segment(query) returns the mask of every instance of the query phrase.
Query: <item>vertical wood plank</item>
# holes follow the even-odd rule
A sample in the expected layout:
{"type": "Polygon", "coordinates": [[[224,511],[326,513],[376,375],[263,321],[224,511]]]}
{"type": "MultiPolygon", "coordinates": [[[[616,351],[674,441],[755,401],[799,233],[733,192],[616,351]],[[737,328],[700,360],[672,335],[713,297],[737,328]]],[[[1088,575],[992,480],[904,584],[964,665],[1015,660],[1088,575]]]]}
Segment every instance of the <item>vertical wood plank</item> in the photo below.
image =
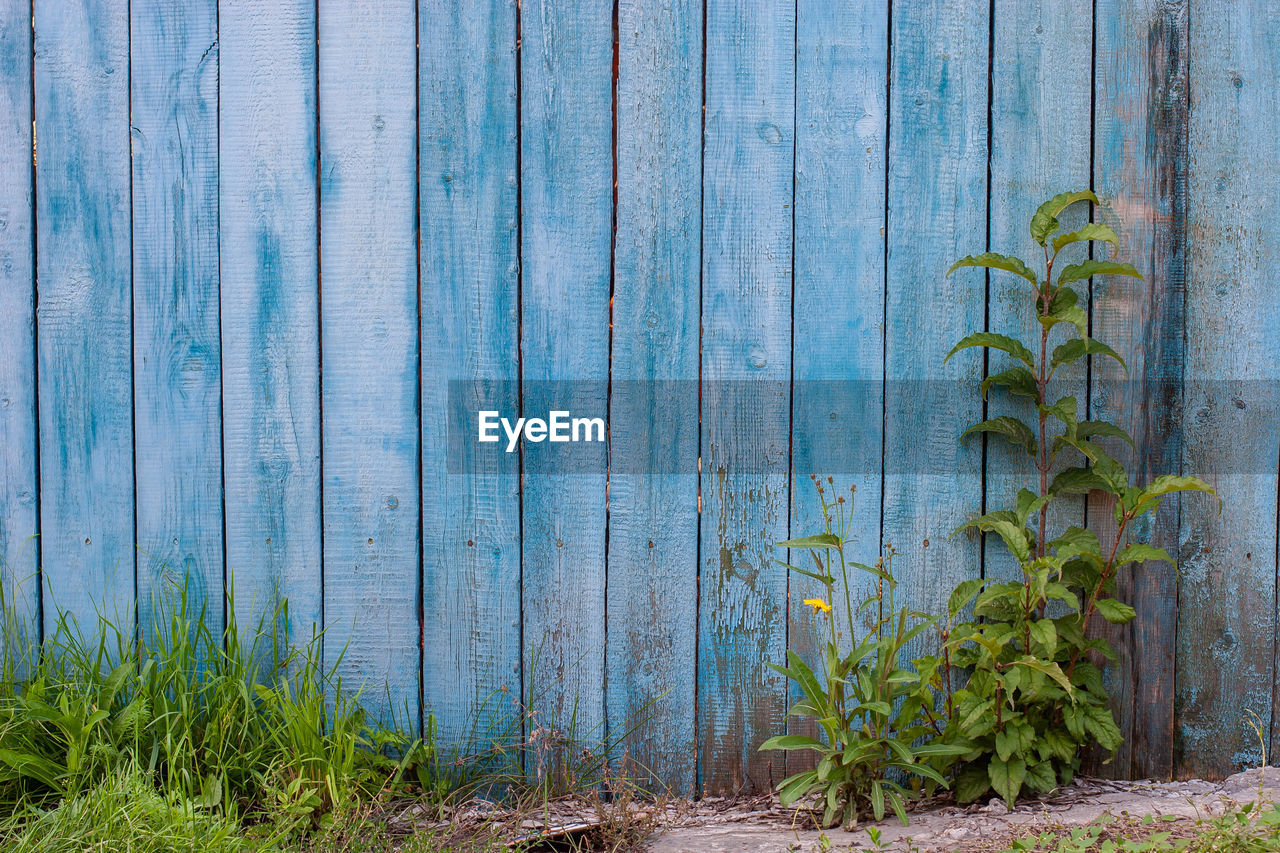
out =
{"type": "Polygon", "coordinates": [[[500,733],[517,717],[521,683],[520,507],[518,456],[475,453],[476,407],[464,408],[472,398],[511,415],[518,409],[518,251],[516,3],[511,0],[494,0],[482,6],[459,0],[419,5],[420,123],[423,536],[423,679],[425,708],[436,716],[443,743],[468,740],[473,721],[500,733]]]}
{"type": "MultiPolygon", "coordinates": [[[[1132,263],[1146,275],[1145,280],[1102,278],[1093,282],[1093,326],[1098,335],[1126,358],[1130,375],[1105,358],[1092,360],[1092,417],[1112,420],[1133,436],[1138,452],[1117,451],[1135,482],[1145,482],[1162,473],[1176,473],[1179,466],[1183,321],[1187,64],[1187,3],[1152,2],[1134,3],[1100,2],[1097,6],[1094,180],[1122,243],[1114,256],[1132,263]]],[[[1172,771],[1175,630],[1179,620],[1177,577],[1167,564],[1144,564],[1121,576],[1118,593],[1136,608],[1137,618],[1122,629],[1108,631],[1119,656],[1109,673],[1117,719],[1127,739],[1108,772],[1123,776],[1168,778],[1172,771]]],[[[1177,550],[1179,500],[1173,495],[1140,536],[1174,554],[1177,550]]],[[[1111,503],[1094,496],[1087,507],[1090,524],[1104,541],[1112,510],[1111,503]]],[[[1103,245],[1094,254],[1110,257],[1103,245]]]]}
{"type": "MultiPolygon", "coordinates": [[[[826,491],[848,498],[847,489],[854,485],[854,559],[872,563],[879,552],[883,422],[884,213],[887,112],[885,81],[888,69],[887,4],[874,0],[845,5],[806,0],[798,5],[795,197],[795,326],[792,413],[792,502],[789,537],[803,536],[823,530],[821,506],[809,475],[834,476],[826,491]]],[[[820,661],[824,622],[800,602],[826,593],[818,582],[793,572],[789,581],[789,647],[811,661],[820,661]]],[[[860,603],[871,586],[855,572],[851,600],[860,603]]],[[[802,753],[787,754],[787,773],[799,772],[802,753]]],[[[795,552],[793,563],[803,566],[809,555],[795,552]]],[[[847,640],[851,627],[841,620],[840,629],[847,640]]],[[[832,601],[837,616],[844,606],[832,601]]],[[[800,698],[793,685],[791,702],[800,698]]]]}
{"type": "MultiPolygon", "coordinates": [[[[543,418],[553,405],[585,418],[607,415],[612,185],[612,103],[613,19],[609,3],[538,0],[521,5],[521,67],[522,315],[523,415],[543,418]]],[[[606,474],[603,444],[572,446],[572,471],[559,474],[554,445],[524,444],[523,533],[524,658],[534,725],[549,726],[590,740],[603,738],[604,704],[606,474]]]]}
{"type": "Polygon", "coordinates": [[[321,293],[322,411],[325,654],[326,667],[351,687],[364,690],[364,705],[385,721],[412,730],[419,724],[419,566],[417,230],[416,14],[413,0],[353,4],[339,0],[324,0],[318,6],[319,56],[321,269],[324,277],[321,293]]]}
{"type": "Polygon", "coordinates": [[[786,658],[786,572],[774,563],[775,543],[786,537],[789,499],[789,385],[791,369],[792,223],[795,103],[795,9],[792,4],[760,0],[733,5],[707,4],[706,34],[702,318],[702,496],[698,720],[700,784],[706,791],[766,790],[781,778],[783,763],[776,754],[757,753],[759,743],[782,729],[787,687],[764,663],[786,658]]]}
{"type": "Polygon", "coordinates": [[[1277,465],[1280,436],[1275,349],[1280,337],[1280,317],[1275,310],[1276,282],[1280,277],[1280,227],[1269,209],[1280,190],[1275,164],[1280,157],[1280,144],[1264,118],[1280,111],[1280,9],[1206,0],[1195,4],[1190,31],[1189,61],[1192,72],[1186,226],[1187,242],[1184,471],[1205,477],[1218,488],[1225,505],[1221,516],[1199,496],[1184,496],[1181,505],[1181,578],[1177,652],[1177,775],[1219,777],[1260,763],[1263,746],[1241,718],[1248,709],[1270,725],[1270,749],[1275,750],[1277,732],[1270,711],[1274,697],[1277,465]]]}
{"type": "Polygon", "coordinates": [[[44,615],[47,628],[63,609],[88,630],[99,615],[122,620],[127,633],[135,596],[132,389],[128,10],[124,1],[42,2],[35,4],[35,119],[37,138],[37,239],[42,561],[47,594],[44,615]]]}
{"type": "Polygon", "coordinates": [[[40,639],[38,555],[38,493],[35,358],[35,320],[34,195],[32,149],[32,49],[30,3],[11,0],[0,5],[0,434],[4,441],[0,453],[0,585],[18,636],[7,638],[22,646],[40,639]]]}
{"type": "Polygon", "coordinates": [[[698,538],[698,281],[700,276],[702,4],[686,0],[664,7],[628,0],[619,4],[619,51],[617,93],[617,220],[613,329],[609,502],[607,696],[611,732],[635,731],[624,745],[638,772],[651,771],[651,779],[685,795],[694,792],[695,713],[698,538]]]}
{"type": "Polygon", "coordinates": [[[241,626],[252,625],[282,597],[289,601],[291,640],[305,641],[322,621],[316,157],[315,42],[314,3],[301,0],[222,0],[220,7],[220,234],[227,572],[241,626]]]}
{"type": "Polygon", "coordinates": [[[218,42],[216,1],[173,3],[137,0],[130,4],[133,162],[134,389],[136,460],[139,619],[144,633],[156,628],[154,606],[186,584],[190,615],[197,618],[203,609],[207,627],[218,636],[223,625],[223,574],[218,241],[218,42]]]}
{"type": "Polygon", "coordinates": [[[982,415],[974,390],[983,362],[977,351],[961,353],[944,366],[943,357],[960,337],[984,327],[983,280],[977,275],[943,277],[952,262],[983,244],[985,237],[987,170],[988,3],[977,0],[941,0],[893,6],[889,109],[890,113],[887,260],[884,538],[902,554],[894,568],[900,581],[898,604],[940,614],[955,583],[980,573],[978,541],[948,534],[981,504],[981,446],[972,442],[956,444],[961,432],[982,415]]]}
{"type": "MultiPolygon", "coordinates": [[[[1029,234],[1028,222],[1039,204],[1058,192],[1088,188],[1091,176],[1092,10],[1048,2],[998,2],[994,6],[993,32],[990,233],[989,250],[1022,257],[1039,273],[1044,254],[1029,234]]],[[[988,283],[988,329],[1029,342],[1038,341],[1042,329],[1030,309],[1030,288],[1023,279],[1003,273],[990,273],[988,283]]],[[[1019,487],[1039,488],[1034,460],[1020,449],[1000,440],[987,440],[986,449],[985,503],[988,509],[1012,506],[1019,487]]],[[[985,540],[984,569],[986,577],[1021,580],[1021,570],[997,536],[985,540]]],[[[1084,363],[1057,372],[1051,401],[1073,394],[1084,413],[1088,396],[1084,363]]],[[[1084,498],[1069,496],[1050,509],[1050,532],[1085,524],[1084,498]]],[[[1011,401],[1005,389],[992,389],[986,418],[1012,414],[1025,418],[1026,398],[1011,401]]],[[[1063,216],[1064,233],[1088,221],[1088,207],[1078,206],[1063,216]]],[[[1087,258],[1086,243],[1064,249],[1056,268],[1087,258]]],[[[1050,344],[1055,347],[1063,339],[1060,329],[1050,344]]],[[[982,273],[968,273],[965,280],[979,280],[982,273]]]]}

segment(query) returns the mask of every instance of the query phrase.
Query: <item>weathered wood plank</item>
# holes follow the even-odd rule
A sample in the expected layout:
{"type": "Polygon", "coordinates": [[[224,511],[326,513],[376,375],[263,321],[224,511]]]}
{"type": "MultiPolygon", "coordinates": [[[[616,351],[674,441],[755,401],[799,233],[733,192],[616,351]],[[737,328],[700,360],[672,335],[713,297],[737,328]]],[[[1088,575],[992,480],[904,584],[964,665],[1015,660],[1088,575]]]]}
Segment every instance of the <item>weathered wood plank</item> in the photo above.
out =
{"type": "Polygon", "coordinates": [[[946,597],[958,581],[978,575],[981,566],[977,540],[948,534],[981,504],[981,447],[975,443],[956,444],[961,432],[982,415],[974,389],[983,365],[979,351],[962,352],[944,366],[944,356],[963,335],[984,328],[983,278],[971,272],[943,279],[950,263],[984,245],[986,210],[988,4],[979,0],[941,0],[893,7],[889,113],[887,260],[884,538],[902,554],[895,566],[900,582],[898,604],[933,613],[945,612],[946,597]]]}
{"type": "MultiPolygon", "coordinates": [[[[524,416],[545,418],[553,406],[583,418],[607,415],[612,187],[612,8],[606,3],[541,0],[521,5],[522,370],[524,416]]],[[[604,444],[558,445],[524,444],[523,529],[524,656],[532,723],[566,732],[572,727],[579,738],[599,740],[605,735],[603,701],[605,629],[606,485],[604,444]]]]}
{"type": "Polygon", "coordinates": [[[518,456],[479,453],[474,434],[476,407],[465,408],[474,399],[510,414],[518,409],[518,249],[516,4],[511,0],[493,0],[482,8],[458,0],[420,6],[420,123],[423,536],[423,676],[425,709],[436,715],[442,743],[457,743],[470,737],[473,723],[502,732],[520,717],[512,698],[521,696],[520,498],[518,456]]]}
{"type": "Polygon", "coordinates": [[[619,5],[617,105],[617,222],[614,287],[609,499],[607,709],[611,732],[620,733],[639,726],[624,744],[627,753],[652,779],[686,795],[694,791],[696,655],[698,511],[698,305],[701,147],[702,5],[684,0],[666,7],[627,0],[619,5]]]}
{"type": "Polygon", "coordinates": [[[1187,253],[1184,472],[1203,476],[1218,488],[1225,505],[1221,517],[1200,496],[1183,496],[1180,521],[1181,583],[1178,602],[1176,774],[1217,777],[1260,763],[1263,746],[1241,717],[1247,710],[1257,714],[1270,738],[1268,756],[1275,756],[1274,696],[1277,470],[1280,433],[1275,352],[1280,336],[1280,315],[1275,311],[1276,283],[1280,278],[1280,230],[1271,207],[1280,190],[1275,164],[1280,158],[1280,144],[1265,118],[1280,111],[1280,13],[1244,4],[1206,0],[1193,8],[1188,61],[1195,76],[1191,86],[1186,224],[1187,253]]]}
{"type": "Polygon", "coordinates": [[[135,597],[131,305],[128,5],[122,0],[35,4],[35,120],[37,139],[37,233],[41,519],[46,629],[64,609],[88,630],[101,612],[128,633],[135,597]]]}
{"type": "MultiPolygon", "coordinates": [[[[1057,192],[1088,188],[1091,176],[1092,10],[1053,2],[997,0],[994,9],[994,53],[992,66],[990,250],[1024,258],[1033,270],[1042,271],[1043,251],[1030,236],[1028,222],[1038,205],[1057,192]]],[[[1030,309],[1030,287],[1022,278],[994,271],[988,278],[988,329],[1032,343],[1038,341],[1042,329],[1030,309]]],[[[986,444],[986,508],[1011,507],[1020,486],[1038,490],[1038,474],[1031,456],[1003,441],[990,438],[986,444]]],[[[1021,570],[997,536],[984,541],[984,576],[1005,579],[1022,579],[1021,570]]],[[[1057,371],[1051,401],[1074,394],[1084,413],[1088,395],[1084,363],[1057,371]]],[[[1051,508],[1049,533],[1085,523],[1083,497],[1067,497],[1051,508]]],[[[1026,398],[1012,400],[1003,389],[992,389],[986,418],[1012,414],[1029,421],[1026,398]]],[[[1078,205],[1062,217],[1064,232],[1088,221],[1088,207],[1078,205]]],[[[1088,257],[1086,244],[1064,248],[1057,269],[1088,257]]],[[[999,369],[1004,359],[992,357],[992,373],[999,369]]],[[[1064,339],[1060,328],[1051,342],[1052,347],[1064,339]]],[[[979,272],[966,277],[977,280],[979,272]]]]}
{"type": "MultiPolygon", "coordinates": [[[[1146,279],[1104,278],[1093,282],[1093,324],[1098,336],[1126,357],[1130,377],[1107,359],[1092,360],[1092,416],[1114,421],[1132,435],[1139,451],[1116,448],[1134,481],[1148,481],[1157,474],[1176,472],[1179,464],[1184,268],[1186,90],[1186,3],[1098,3],[1094,161],[1096,189],[1109,206],[1102,218],[1111,218],[1122,241],[1116,256],[1139,267],[1146,279]]],[[[1106,773],[1168,778],[1173,770],[1174,653],[1178,595],[1175,574],[1168,565],[1149,563],[1121,576],[1119,594],[1134,605],[1139,616],[1125,628],[1107,630],[1120,657],[1108,675],[1125,744],[1106,773]]],[[[1178,503],[1176,495],[1166,501],[1153,526],[1139,533],[1176,554],[1178,503]]],[[[1090,524],[1105,541],[1112,516],[1112,504],[1095,496],[1087,507],[1090,524]]]]}
{"type": "Polygon", "coordinates": [[[225,0],[220,7],[220,232],[227,572],[241,625],[271,611],[278,598],[288,598],[293,640],[306,640],[322,621],[316,160],[315,39],[314,3],[292,0],[264,4],[249,0],[225,0]]]}
{"type": "Polygon", "coordinates": [[[417,176],[416,102],[417,60],[414,0],[353,4],[340,0],[324,0],[318,7],[321,178],[320,191],[322,410],[325,662],[349,687],[364,690],[363,703],[383,720],[413,730],[419,724],[419,484],[417,176]]]}
{"type": "Polygon", "coordinates": [[[131,28],[130,82],[133,137],[134,414],[136,462],[139,619],[144,632],[166,627],[155,607],[186,584],[189,612],[219,635],[223,624],[223,568],[221,438],[221,349],[219,328],[218,221],[218,45],[216,1],[177,3],[136,0],[130,4],[131,28]]]}
{"type": "Polygon", "coordinates": [[[703,789],[721,791],[766,790],[781,778],[784,767],[779,755],[756,752],[763,739],[784,729],[786,686],[764,663],[783,661],[786,643],[786,572],[774,563],[775,543],[786,537],[789,499],[789,385],[791,363],[792,222],[795,103],[795,6],[760,0],[733,6],[708,3],[706,23],[702,318],[702,516],[699,618],[699,783],[703,789]]]}
{"type": "MultiPolygon", "coordinates": [[[[799,4],[797,22],[795,212],[795,329],[792,404],[792,487],[789,537],[803,536],[823,529],[821,506],[809,475],[831,475],[836,482],[823,487],[842,497],[855,485],[852,558],[871,563],[879,552],[883,410],[884,224],[887,111],[885,81],[888,69],[887,4],[874,0],[844,5],[808,0],[799,4]]],[[[826,593],[817,582],[794,572],[789,579],[789,647],[811,661],[820,661],[826,624],[800,602],[826,593]]],[[[854,572],[851,599],[857,605],[871,589],[866,576],[854,572]]],[[[798,772],[808,757],[801,753],[787,753],[787,773],[798,772]]],[[[793,564],[805,565],[809,555],[793,552],[793,564]]],[[[851,627],[840,618],[840,631],[849,639],[851,627]]],[[[842,614],[844,602],[832,602],[837,616],[842,614]]],[[[802,732],[793,718],[790,729],[802,732]]],[[[799,694],[792,684],[793,703],[799,694]]]]}
{"type": "Polygon", "coordinates": [[[40,639],[39,609],[40,597],[38,533],[38,439],[36,418],[35,331],[34,184],[32,154],[32,50],[30,2],[6,2],[0,5],[0,436],[4,436],[0,454],[0,587],[17,635],[9,638],[21,648],[40,639]]]}

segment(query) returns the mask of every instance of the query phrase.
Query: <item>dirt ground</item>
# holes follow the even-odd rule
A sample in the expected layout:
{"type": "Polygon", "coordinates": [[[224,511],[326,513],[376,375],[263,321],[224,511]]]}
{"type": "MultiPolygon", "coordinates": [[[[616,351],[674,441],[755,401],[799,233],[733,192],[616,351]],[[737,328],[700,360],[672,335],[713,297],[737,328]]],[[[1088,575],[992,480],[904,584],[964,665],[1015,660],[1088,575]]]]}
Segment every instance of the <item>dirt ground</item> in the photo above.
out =
{"type": "MultiPolygon", "coordinates": [[[[896,819],[877,824],[885,851],[999,851],[1015,838],[1036,834],[1052,827],[1072,827],[1089,823],[1106,814],[1137,819],[1148,815],[1177,817],[1190,821],[1223,813],[1231,803],[1242,803],[1258,799],[1260,781],[1263,799],[1280,800],[1280,768],[1240,772],[1220,783],[1193,780],[1173,782],[1121,782],[1086,777],[1042,800],[1020,803],[1011,811],[998,799],[968,807],[942,806],[912,814],[910,826],[903,827],[896,819]]],[[[872,846],[865,828],[855,832],[827,830],[825,843],[819,839],[822,834],[770,799],[735,803],[711,798],[691,805],[665,824],[648,842],[648,853],[751,853],[773,851],[859,850],[872,846]]]]}

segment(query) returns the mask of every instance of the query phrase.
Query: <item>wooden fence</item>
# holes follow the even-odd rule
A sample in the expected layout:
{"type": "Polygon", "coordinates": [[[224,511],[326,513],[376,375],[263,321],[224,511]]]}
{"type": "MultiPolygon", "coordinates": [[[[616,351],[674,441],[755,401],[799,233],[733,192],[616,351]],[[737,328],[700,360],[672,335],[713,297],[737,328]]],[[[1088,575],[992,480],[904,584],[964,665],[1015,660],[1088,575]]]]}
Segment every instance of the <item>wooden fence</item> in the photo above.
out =
{"type": "MultiPolygon", "coordinates": [[[[378,706],[435,713],[444,739],[462,739],[478,719],[528,710],[527,729],[575,720],[584,736],[618,738],[641,715],[628,749],[679,790],[764,788],[785,769],[755,745],[783,728],[787,689],[765,666],[810,637],[803,580],[777,567],[773,542],[815,529],[809,472],[830,472],[859,488],[858,532],[869,556],[891,540],[906,600],[936,610],[957,579],[1009,570],[996,550],[949,531],[985,504],[1006,500],[1018,468],[999,448],[955,441],[983,407],[969,391],[984,368],[981,357],[941,358],[969,330],[1021,331],[1012,282],[971,271],[943,279],[951,260],[985,248],[1028,253],[1027,214],[1049,193],[1094,185],[1145,281],[1095,280],[1091,316],[1142,382],[1124,383],[1100,363],[1070,380],[1095,413],[1115,417],[1139,439],[1138,471],[1200,473],[1222,490],[1224,514],[1193,498],[1168,503],[1147,533],[1180,558],[1180,571],[1140,566],[1121,589],[1139,616],[1120,632],[1111,683],[1125,742],[1110,770],[1123,775],[1223,774],[1261,757],[1241,712],[1260,714],[1276,754],[1277,348],[1280,344],[1280,135],[1280,22],[1273,4],[1219,0],[841,0],[618,0],[167,0],[0,0],[0,544],[7,600],[35,633],[58,615],[142,611],[180,577],[215,605],[234,577],[235,608],[246,619],[287,595],[299,635],[326,624],[325,655],[378,706]],[[608,419],[609,443],[574,446],[572,458],[481,452],[467,430],[467,399],[535,415],[568,389],[578,412],[608,419]]],[[[1101,502],[1081,502],[1064,520],[1105,518],[1101,502]]]]}

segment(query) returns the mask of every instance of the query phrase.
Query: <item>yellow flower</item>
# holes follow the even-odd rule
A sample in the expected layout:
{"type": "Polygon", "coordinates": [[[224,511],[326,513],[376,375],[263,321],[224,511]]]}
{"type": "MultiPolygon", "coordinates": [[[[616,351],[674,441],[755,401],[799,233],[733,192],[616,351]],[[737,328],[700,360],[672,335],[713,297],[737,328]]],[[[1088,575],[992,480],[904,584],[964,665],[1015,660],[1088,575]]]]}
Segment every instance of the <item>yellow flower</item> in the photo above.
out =
{"type": "Polygon", "coordinates": [[[804,600],[804,604],[812,607],[815,613],[821,612],[825,613],[831,611],[831,606],[821,598],[813,598],[804,600]]]}

